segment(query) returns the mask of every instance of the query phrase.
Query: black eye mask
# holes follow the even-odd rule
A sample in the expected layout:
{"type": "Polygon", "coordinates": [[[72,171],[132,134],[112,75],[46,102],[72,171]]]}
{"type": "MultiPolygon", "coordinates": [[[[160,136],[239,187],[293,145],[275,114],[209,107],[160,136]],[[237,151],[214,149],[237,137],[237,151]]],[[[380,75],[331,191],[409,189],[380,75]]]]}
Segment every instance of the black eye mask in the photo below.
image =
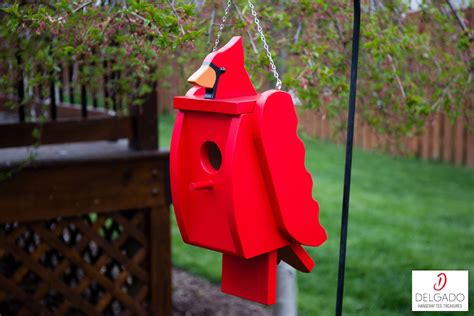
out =
{"type": "Polygon", "coordinates": [[[214,84],[212,88],[206,88],[206,92],[204,98],[207,99],[214,99],[215,97],[218,84],[220,76],[224,73],[225,73],[226,69],[223,67],[219,67],[212,63],[208,62],[204,62],[203,65],[207,65],[209,66],[215,71],[216,75],[216,79],[214,84]]]}

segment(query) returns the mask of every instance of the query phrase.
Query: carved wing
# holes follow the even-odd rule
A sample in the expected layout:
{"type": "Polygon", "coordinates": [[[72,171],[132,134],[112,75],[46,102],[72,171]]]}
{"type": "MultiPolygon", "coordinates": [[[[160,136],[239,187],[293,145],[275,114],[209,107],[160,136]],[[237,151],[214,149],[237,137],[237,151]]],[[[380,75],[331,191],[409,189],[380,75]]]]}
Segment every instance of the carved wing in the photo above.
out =
{"type": "Polygon", "coordinates": [[[312,179],[304,164],[305,154],[304,144],[297,134],[297,118],[291,96],[285,92],[274,90],[270,90],[258,96],[255,112],[256,135],[255,140],[260,163],[262,167],[266,185],[280,229],[289,239],[308,246],[317,246],[321,244],[327,239],[325,229],[319,224],[319,206],[312,196],[312,179]]]}

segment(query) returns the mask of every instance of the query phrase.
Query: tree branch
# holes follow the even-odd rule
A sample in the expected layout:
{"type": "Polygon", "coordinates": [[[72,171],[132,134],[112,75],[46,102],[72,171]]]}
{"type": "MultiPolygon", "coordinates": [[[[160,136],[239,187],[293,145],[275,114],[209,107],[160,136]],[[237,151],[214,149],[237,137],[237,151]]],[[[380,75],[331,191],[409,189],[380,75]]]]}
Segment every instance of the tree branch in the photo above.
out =
{"type": "Polygon", "coordinates": [[[348,57],[349,52],[347,50],[347,42],[344,38],[342,28],[337,17],[333,15],[329,10],[327,13],[329,17],[333,22],[333,24],[334,24],[339,38],[343,47],[344,52],[348,57]]]}
{"type": "MultiPolygon", "coordinates": [[[[249,30],[246,27],[246,32],[249,38],[253,51],[257,54],[258,54],[258,50],[257,49],[254,41],[249,30]]],[[[245,20],[242,13],[239,8],[235,2],[236,1],[232,1],[233,4],[236,9],[237,13],[238,16],[241,21],[245,24],[245,20]]]]}
{"type": "Polygon", "coordinates": [[[71,12],[74,13],[75,13],[79,11],[93,3],[93,1],[88,1],[80,5],[75,9],[71,12]]]}
{"type": "Polygon", "coordinates": [[[300,35],[302,28],[302,20],[299,20],[298,25],[294,38],[294,44],[297,44],[299,40],[300,35]]]}
{"type": "Polygon", "coordinates": [[[177,18],[178,19],[178,23],[180,30],[183,36],[184,34],[185,36],[185,32],[183,26],[179,23],[180,21],[180,17],[174,5],[174,3],[169,0],[167,1],[170,6],[171,7],[174,14],[177,18]]]}
{"type": "Polygon", "coordinates": [[[460,75],[458,75],[452,79],[445,87],[442,92],[440,97],[434,102],[431,108],[432,110],[436,110],[438,107],[439,102],[441,102],[444,97],[449,93],[449,89],[451,85],[455,82],[456,82],[460,75]]]}
{"type": "Polygon", "coordinates": [[[145,23],[151,23],[149,24],[153,26],[152,27],[161,37],[162,35],[162,34],[158,27],[152,23],[149,22],[151,21],[142,16],[134,12],[129,12],[131,15],[141,20],[145,23]]]}
{"type": "Polygon", "coordinates": [[[401,80],[397,73],[397,69],[393,61],[393,59],[391,55],[389,54],[387,54],[387,58],[391,64],[392,70],[394,73],[402,95],[404,100],[406,99],[406,94],[401,80]]]}
{"type": "Polygon", "coordinates": [[[208,45],[210,45],[212,37],[213,26],[215,18],[215,7],[214,7],[211,14],[211,17],[208,30],[208,45]]]}
{"type": "Polygon", "coordinates": [[[469,29],[464,22],[464,21],[461,17],[452,3],[451,0],[446,0],[446,2],[450,8],[451,11],[455,17],[462,31],[467,34],[468,37],[470,41],[474,41],[473,40],[472,34],[471,34],[469,29]]]}

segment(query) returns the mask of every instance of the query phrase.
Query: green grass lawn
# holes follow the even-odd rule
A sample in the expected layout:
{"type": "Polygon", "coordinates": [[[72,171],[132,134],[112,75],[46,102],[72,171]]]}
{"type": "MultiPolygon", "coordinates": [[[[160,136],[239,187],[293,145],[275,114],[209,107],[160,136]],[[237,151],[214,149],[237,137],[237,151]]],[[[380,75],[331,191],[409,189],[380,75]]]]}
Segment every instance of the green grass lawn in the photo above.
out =
{"type": "MultiPolygon", "coordinates": [[[[411,270],[470,270],[470,312],[463,315],[474,315],[474,170],[445,164],[408,159],[396,158],[386,155],[354,150],[353,169],[344,304],[344,315],[411,315],[411,270]]],[[[320,205],[320,220],[328,232],[328,241],[321,247],[309,250],[316,264],[312,274],[298,273],[300,315],[334,315],[335,303],[343,179],[344,147],[303,137],[307,149],[306,164],[314,179],[314,195],[320,205]]],[[[186,245],[182,241],[173,217],[172,240],[173,264],[216,282],[220,281],[221,255],[214,252],[186,245]]],[[[162,146],[169,146],[173,120],[171,115],[163,115],[160,127],[162,146]]]]}

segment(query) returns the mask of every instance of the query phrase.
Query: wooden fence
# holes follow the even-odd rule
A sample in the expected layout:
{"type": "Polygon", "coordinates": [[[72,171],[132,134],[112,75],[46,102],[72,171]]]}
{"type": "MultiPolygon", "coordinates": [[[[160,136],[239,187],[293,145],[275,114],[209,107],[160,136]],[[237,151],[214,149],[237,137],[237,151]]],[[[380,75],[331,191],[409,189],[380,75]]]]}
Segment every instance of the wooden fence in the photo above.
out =
{"type": "MultiPolygon", "coordinates": [[[[433,160],[449,162],[458,165],[465,165],[470,167],[474,167],[474,132],[465,125],[460,117],[454,124],[445,114],[439,113],[433,119],[427,122],[422,134],[412,136],[401,139],[399,144],[386,136],[379,133],[359,117],[356,122],[354,137],[354,145],[359,148],[390,153],[396,155],[405,155],[418,157],[424,160],[433,160]]],[[[301,109],[299,111],[299,126],[307,135],[321,139],[334,141],[340,143],[345,139],[345,134],[341,131],[334,128],[332,122],[323,111],[313,110],[305,110],[301,109]]]]}

